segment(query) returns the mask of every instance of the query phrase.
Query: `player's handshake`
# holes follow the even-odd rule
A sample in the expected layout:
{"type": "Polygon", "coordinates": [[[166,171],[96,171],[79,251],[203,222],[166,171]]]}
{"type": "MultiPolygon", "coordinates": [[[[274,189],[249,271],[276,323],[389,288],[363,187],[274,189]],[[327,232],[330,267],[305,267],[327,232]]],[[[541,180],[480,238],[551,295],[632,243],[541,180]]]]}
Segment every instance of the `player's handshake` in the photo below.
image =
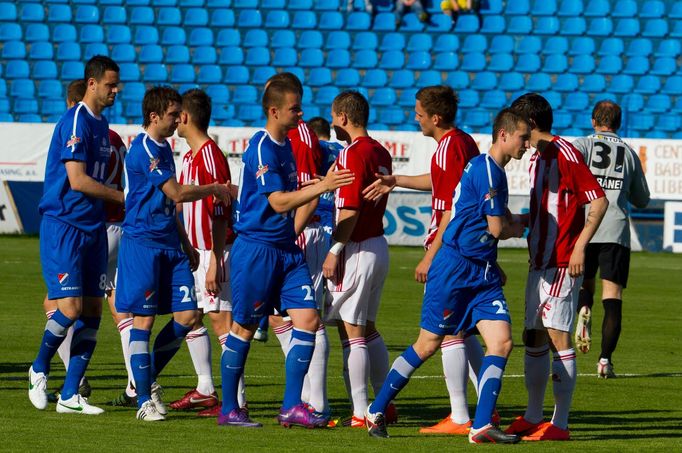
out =
{"type": "Polygon", "coordinates": [[[233,198],[233,187],[229,179],[225,184],[221,184],[216,182],[211,185],[214,191],[213,196],[221,202],[226,206],[230,206],[233,198]]]}

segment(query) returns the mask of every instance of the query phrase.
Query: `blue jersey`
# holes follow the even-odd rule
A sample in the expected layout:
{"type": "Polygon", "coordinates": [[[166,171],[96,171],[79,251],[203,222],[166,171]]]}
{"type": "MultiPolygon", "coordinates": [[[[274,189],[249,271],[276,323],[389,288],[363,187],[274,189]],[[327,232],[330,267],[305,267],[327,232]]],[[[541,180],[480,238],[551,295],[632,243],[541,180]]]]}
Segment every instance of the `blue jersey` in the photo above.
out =
{"type": "Polygon", "coordinates": [[[451,219],[443,236],[443,243],[453,248],[466,258],[483,261],[494,262],[497,257],[497,240],[489,233],[487,220],[486,216],[505,216],[508,199],[508,189],[505,171],[487,154],[482,154],[471,159],[465,168],[461,179],[454,193],[451,219]]]}
{"type": "Polygon", "coordinates": [[[273,210],[268,201],[269,194],[276,191],[288,192],[297,190],[297,179],[296,166],[288,138],[282,143],[275,142],[266,131],[259,131],[251,139],[242,159],[244,164],[242,170],[241,181],[237,203],[233,210],[235,218],[234,227],[238,234],[255,241],[286,248],[295,245],[296,236],[294,228],[294,210],[280,215],[273,210]]]}
{"type": "Polygon", "coordinates": [[[176,214],[175,203],[164,194],[161,187],[167,180],[175,176],[175,167],[172,150],[169,144],[165,139],[162,143],[155,142],[147,133],[142,133],[134,139],[129,149],[125,160],[124,187],[126,212],[123,226],[124,236],[140,241],[150,247],[173,249],[180,247],[180,243],[176,221],[176,214]]]}
{"type": "Polygon", "coordinates": [[[49,148],[44,181],[44,190],[39,206],[40,215],[48,216],[85,231],[93,231],[104,225],[104,216],[103,201],[71,189],[66,170],[65,161],[78,161],[86,163],[86,173],[101,184],[106,178],[110,151],[109,126],[105,116],[96,117],[84,103],[79,103],[65,113],[56,125],[49,148]]]}
{"type": "MultiPolygon", "coordinates": [[[[314,214],[320,217],[321,226],[333,228],[334,220],[335,203],[334,202],[334,191],[320,195],[318,206],[314,214]]],[[[339,143],[319,140],[322,157],[322,167],[319,171],[320,175],[324,175],[337,159],[344,146],[339,143]]]]}

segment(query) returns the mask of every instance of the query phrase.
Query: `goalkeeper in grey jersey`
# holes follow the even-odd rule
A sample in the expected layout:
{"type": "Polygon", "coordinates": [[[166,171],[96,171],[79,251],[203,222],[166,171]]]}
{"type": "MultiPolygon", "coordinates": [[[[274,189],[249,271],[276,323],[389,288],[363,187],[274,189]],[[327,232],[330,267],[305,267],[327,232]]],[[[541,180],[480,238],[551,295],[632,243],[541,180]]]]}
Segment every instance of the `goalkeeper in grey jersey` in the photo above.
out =
{"type": "Polygon", "coordinates": [[[597,365],[598,377],[615,378],[611,357],[616,347],[621,330],[622,308],[622,291],[627,286],[630,258],[630,240],[629,203],[638,208],[646,207],[650,199],[650,193],[638,154],[616,134],[621,124],[621,108],[614,102],[606,100],[597,103],[592,112],[592,123],[595,133],[587,137],[577,139],[573,144],[583,155],[585,161],[607,195],[609,206],[598,230],[589,244],[586,252],[584,281],[580,291],[575,339],[577,347],[584,353],[589,351],[591,341],[590,336],[591,314],[595,289],[595,278],[598,267],[602,281],[602,302],[605,310],[602,328],[602,339],[600,359],[597,365]]]}

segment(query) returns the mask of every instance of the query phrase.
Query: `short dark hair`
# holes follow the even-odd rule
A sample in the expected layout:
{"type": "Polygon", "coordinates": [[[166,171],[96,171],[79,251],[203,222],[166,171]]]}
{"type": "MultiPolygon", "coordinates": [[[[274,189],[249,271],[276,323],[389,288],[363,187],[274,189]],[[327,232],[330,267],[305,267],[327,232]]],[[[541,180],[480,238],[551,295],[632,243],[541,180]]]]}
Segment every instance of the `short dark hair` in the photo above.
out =
{"type": "Polygon", "coordinates": [[[551,132],[553,121],[553,113],[551,105],[544,97],[537,93],[526,93],[513,101],[511,108],[519,113],[527,119],[531,128],[536,128],[542,132],[551,132]]]}
{"type": "Polygon", "coordinates": [[[612,131],[616,131],[621,127],[622,114],[620,106],[612,100],[602,100],[596,104],[592,112],[592,118],[597,126],[606,127],[612,131]]]}
{"type": "Polygon", "coordinates": [[[267,118],[269,108],[273,106],[279,108],[283,105],[285,96],[290,93],[297,95],[301,95],[297,88],[291,84],[280,81],[275,81],[268,83],[262,98],[262,108],[267,118]]]}
{"type": "Polygon", "coordinates": [[[336,113],[345,113],[351,123],[355,126],[366,127],[368,123],[369,115],[369,105],[367,100],[360,92],[353,90],[346,90],[337,95],[332,104],[332,110],[336,113]]]}
{"type": "Polygon", "coordinates": [[[430,86],[422,88],[416,93],[416,98],[429,116],[438,115],[442,118],[444,122],[450,124],[454,123],[457,112],[459,99],[457,95],[451,87],[442,85],[430,86]]]}
{"type": "Polygon", "coordinates": [[[98,81],[102,79],[106,71],[120,72],[119,66],[109,57],[101,55],[95,55],[85,64],[84,77],[85,81],[93,78],[98,81]]]}
{"type": "Polygon", "coordinates": [[[266,83],[266,86],[273,82],[279,82],[292,85],[296,88],[301,96],[303,96],[303,87],[301,82],[299,78],[294,74],[290,72],[282,72],[274,75],[269,78],[266,83]]]}
{"type": "Polygon", "coordinates": [[[69,84],[67,88],[67,103],[75,104],[79,102],[84,98],[86,90],[87,85],[85,79],[76,79],[69,84]]]}
{"type": "Polygon", "coordinates": [[[151,121],[150,117],[151,113],[155,113],[161,117],[164,115],[166,110],[172,103],[177,102],[178,104],[182,104],[182,98],[176,89],[166,86],[157,86],[147,90],[142,101],[143,119],[143,127],[146,127],[150,125],[151,121]]]}
{"type": "Polygon", "coordinates": [[[196,89],[191,89],[182,94],[182,109],[186,112],[190,114],[192,123],[198,128],[203,131],[207,131],[210,123],[212,108],[212,102],[210,97],[203,90],[195,88],[196,89]]]}
{"type": "Polygon", "coordinates": [[[528,120],[521,114],[517,111],[510,108],[505,108],[497,114],[494,120],[493,127],[492,142],[496,143],[498,134],[502,129],[509,133],[513,133],[517,130],[519,123],[528,124],[528,120]]]}
{"type": "Polygon", "coordinates": [[[324,137],[330,137],[331,131],[330,124],[325,118],[317,116],[319,117],[314,117],[307,121],[307,124],[319,138],[324,137]]]}

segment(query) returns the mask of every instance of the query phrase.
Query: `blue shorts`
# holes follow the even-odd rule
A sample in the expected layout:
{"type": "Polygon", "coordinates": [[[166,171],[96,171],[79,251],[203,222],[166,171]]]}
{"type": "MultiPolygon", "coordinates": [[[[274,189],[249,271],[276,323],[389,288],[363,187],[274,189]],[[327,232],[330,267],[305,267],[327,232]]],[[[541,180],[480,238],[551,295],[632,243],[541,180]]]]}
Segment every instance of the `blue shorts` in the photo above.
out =
{"type": "Polygon", "coordinates": [[[511,321],[502,289],[500,276],[496,265],[478,262],[465,258],[448,246],[444,245],[437,253],[428,273],[422,308],[421,321],[421,328],[438,335],[453,335],[462,331],[472,331],[480,320],[499,320],[511,323],[511,321]]]}
{"type": "Polygon", "coordinates": [[[106,278],[108,254],[106,229],[104,225],[92,232],[87,232],[44,215],[40,227],[40,253],[43,276],[48,290],[48,299],[58,299],[68,297],[103,297],[106,285],[106,278]]]}
{"type": "Polygon", "coordinates": [[[234,320],[242,326],[257,324],[263,316],[271,313],[273,308],[281,312],[286,310],[304,308],[317,309],[311,276],[302,251],[293,243],[290,249],[283,249],[244,239],[238,236],[233,245],[230,255],[231,282],[233,303],[232,314],[234,320]]]}
{"type": "Polygon", "coordinates": [[[189,259],[181,249],[166,249],[149,247],[127,237],[124,232],[119,248],[116,304],[116,310],[120,313],[129,313],[145,316],[178,312],[197,309],[197,303],[194,284],[194,279],[190,269],[189,259]]]}

